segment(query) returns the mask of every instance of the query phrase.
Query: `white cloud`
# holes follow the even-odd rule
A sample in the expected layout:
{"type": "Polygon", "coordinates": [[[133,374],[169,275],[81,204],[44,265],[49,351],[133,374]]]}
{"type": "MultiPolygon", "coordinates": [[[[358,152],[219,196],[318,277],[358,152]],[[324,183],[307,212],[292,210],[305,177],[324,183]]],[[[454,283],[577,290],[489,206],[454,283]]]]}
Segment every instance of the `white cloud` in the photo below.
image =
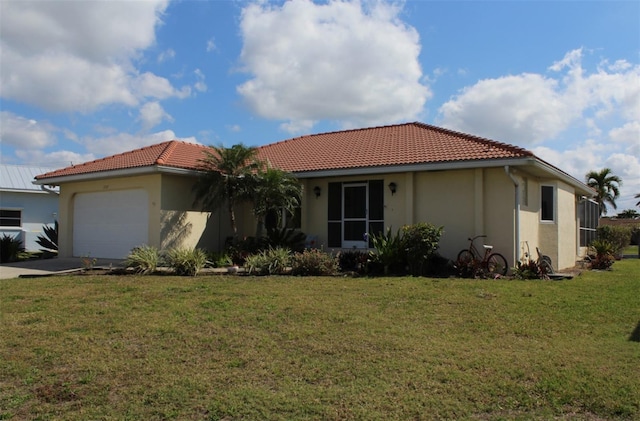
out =
{"type": "Polygon", "coordinates": [[[36,150],[16,150],[16,156],[21,159],[22,164],[30,165],[45,166],[55,168],[63,168],[72,165],[76,165],[84,162],[91,161],[96,159],[95,155],[91,154],[80,154],[76,152],[62,150],[49,153],[36,150]]]}
{"type": "Polygon", "coordinates": [[[429,87],[420,83],[423,75],[418,59],[421,47],[418,32],[398,19],[400,9],[397,5],[386,2],[332,1],[322,4],[316,4],[308,0],[292,0],[278,6],[267,2],[251,4],[243,9],[240,26],[244,43],[241,58],[245,71],[251,74],[252,78],[237,88],[250,108],[262,117],[287,121],[282,127],[291,131],[309,128],[316,121],[324,119],[341,121],[345,126],[386,123],[417,118],[423,111],[424,104],[432,96],[429,87]]]}
{"type": "Polygon", "coordinates": [[[148,130],[166,120],[172,122],[173,120],[172,116],[168,114],[158,102],[148,102],[141,107],[140,112],[139,119],[142,123],[143,130],[147,131],[148,130]]]}
{"type": "Polygon", "coordinates": [[[74,111],[89,112],[107,104],[121,104],[134,107],[148,97],[159,99],[175,96],[180,97],[188,96],[188,89],[175,90],[167,79],[148,73],[140,74],[134,66],[142,51],[155,43],[155,31],[168,4],[168,0],[153,0],[141,2],[91,2],[17,1],[3,2],[0,18],[0,46],[2,53],[2,70],[0,77],[2,88],[2,97],[37,106],[50,111],[65,112],[74,111]]]}
{"type": "Polygon", "coordinates": [[[158,55],[157,61],[160,63],[164,62],[171,59],[175,58],[176,53],[173,49],[169,48],[158,55]]]}
{"type": "Polygon", "coordinates": [[[576,123],[586,128],[591,136],[602,132],[601,124],[611,124],[611,118],[637,122],[640,118],[640,67],[619,60],[614,66],[600,66],[597,71],[589,74],[582,66],[583,49],[578,49],[569,52],[560,60],[552,64],[549,69],[556,78],[537,74],[525,74],[482,80],[463,90],[440,108],[440,124],[451,128],[522,145],[535,145],[550,141],[576,123]]]}
{"type": "Polygon", "coordinates": [[[199,69],[195,69],[194,73],[196,77],[197,81],[194,85],[194,89],[195,89],[200,92],[206,92],[207,90],[207,86],[205,82],[205,76],[203,72],[199,69]]]}
{"type": "Polygon", "coordinates": [[[517,76],[507,76],[494,79],[481,80],[474,85],[463,90],[458,96],[443,104],[440,111],[443,126],[511,143],[536,144],[556,135],[566,128],[568,124],[575,116],[575,112],[557,91],[557,82],[537,74],[524,74],[517,76]]]}
{"type": "MultiPolygon", "coordinates": [[[[640,121],[633,121],[625,124],[624,126],[612,129],[609,133],[609,136],[613,142],[623,145],[627,154],[634,156],[640,156],[640,121]]],[[[636,175],[640,178],[640,172],[636,175]]]]}
{"type": "Polygon", "coordinates": [[[207,41],[206,50],[208,52],[214,51],[217,49],[214,38],[212,38],[207,41]]]}
{"type": "Polygon", "coordinates": [[[43,148],[55,144],[56,140],[56,128],[47,122],[40,122],[32,119],[28,119],[10,112],[2,111],[0,114],[0,139],[2,139],[2,143],[18,148],[43,148]]]}
{"type": "Polygon", "coordinates": [[[98,138],[87,137],[81,140],[85,146],[87,151],[96,156],[101,157],[108,156],[159,143],[171,140],[181,140],[192,143],[199,143],[194,137],[182,138],[178,138],[172,130],[165,130],[159,132],[137,135],[126,133],[119,133],[112,135],[98,138]]]}

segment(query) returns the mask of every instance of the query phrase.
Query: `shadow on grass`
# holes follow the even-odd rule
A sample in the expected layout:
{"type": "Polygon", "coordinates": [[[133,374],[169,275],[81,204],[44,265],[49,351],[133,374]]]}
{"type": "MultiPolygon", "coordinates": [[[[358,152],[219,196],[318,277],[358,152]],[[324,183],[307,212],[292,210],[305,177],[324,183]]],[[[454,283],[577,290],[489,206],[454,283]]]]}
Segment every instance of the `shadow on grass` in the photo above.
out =
{"type": "Polygon", "coordinates": [[[639,321],[636,327],[629,337],[629,341],[638,342],[640,342],[640,321],[639,321]]]}

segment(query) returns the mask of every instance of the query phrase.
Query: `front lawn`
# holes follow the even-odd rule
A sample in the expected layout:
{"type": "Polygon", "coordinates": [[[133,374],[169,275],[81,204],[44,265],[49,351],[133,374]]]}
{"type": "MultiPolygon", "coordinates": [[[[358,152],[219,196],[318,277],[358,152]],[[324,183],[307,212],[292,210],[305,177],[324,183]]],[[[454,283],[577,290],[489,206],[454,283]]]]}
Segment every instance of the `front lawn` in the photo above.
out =
{"type": "Polygon", "coordinates": [[[0,419],[112,419],[275,420],[306,419],[322,420],[459,419],[638,419],[640,415],[640,259],[616,261],[611,271],[587,272],[569,281],[470,280],[415,278],[270,277],[76,276],[30,279],[0,280],[0,419]]]}

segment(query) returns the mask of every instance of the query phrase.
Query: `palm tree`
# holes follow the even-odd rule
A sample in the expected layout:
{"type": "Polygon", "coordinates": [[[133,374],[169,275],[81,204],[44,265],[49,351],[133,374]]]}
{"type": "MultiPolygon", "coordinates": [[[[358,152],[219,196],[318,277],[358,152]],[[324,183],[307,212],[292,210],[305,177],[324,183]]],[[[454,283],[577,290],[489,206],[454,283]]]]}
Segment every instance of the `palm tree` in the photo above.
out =
{"type": "Polygon", "coordinates": [[[293,212],[296,206],[299,206],[302,189],[300,184],[297,179],[293,174],[269,166],[259,171],[256,175],[253,190],[252,200],[254,208],[254,214],[257,220],[256,237],[261,238],[266,215],[271,211],[275,211],[279,213],[283,210],[293,212]]]}
{"type": "Polygon", "coordinates": [[[228,148],[221,146],[211,146],[211,151],[205,151],[206,157],[201,160],[199,168],[202,172],[193,189],[196,199],[196,203],[200,203],[204,211],[215,211],[226,203],[234,238],[237,238],[237,230],[235,212],[235,204],[248,201],[252,198],[251,189],[255,172],[261,164],[256,160],[257,149],[253,147],[248,147],[242,144],[238,144],[228,148]]]}
{"type": "MultiPolygon", "coordinates": [[[[635,198],[640,199],[640,193],[638,194],[637,195],[636,193],[635,198]]],[[[640,202],[639,200],[636,204],[637,207],[640,207],[640,202]]]]}
{"type": "Polygon", "coordinates": [[[605,168],[600,171],[591,171],[586,174],[586,179],[587,185],[594,189],[596,193],[595,200],[599,203],[600,211],[600,216],[607,213],[607,208],[606,204],[609,203],[615,210],[617,207],[615,201],[619,196],[619,188],[622,184],[622,180],[617,176],[612,174],[610,168],[605,168]]]}
{"type": "Polygon", "coordinates": [[[640,217],[640,213],[637,211],[633,209],[628,209],[618,213],[616,217],[619,219],[634,219],[640,217]]]}

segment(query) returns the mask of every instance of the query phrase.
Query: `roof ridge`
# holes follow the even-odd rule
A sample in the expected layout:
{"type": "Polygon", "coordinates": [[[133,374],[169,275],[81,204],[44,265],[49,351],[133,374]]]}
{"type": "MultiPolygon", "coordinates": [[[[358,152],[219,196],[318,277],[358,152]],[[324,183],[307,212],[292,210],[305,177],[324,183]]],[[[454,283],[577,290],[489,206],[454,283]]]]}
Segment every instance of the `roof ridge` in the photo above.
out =
{"type": "Polygon", "coordinates": [[[166,146],[162,152],[160,154],[156,160],[155,163],[161,165],[167,162],[174,150],[176,149],[177,145],[177,141],[175,140],[170,140],[172,141],[168,141],[166,146]]]}
{"type": "Polygon", "coordinates": [[[534,156],[533,152],[532,152],[527,149],[511,144],[476,135],[471,134],[442,127],[436,126],[421,122],[414,122],[415,125],[434,130],[465,138],[476,143],[486,144],[490,146],[499,146],[508,150],[525,154],[530,156],[534,156]]]}
{"type": "Polygon", "coordinates": [[[305,138],[309,138],[340,133],[346,133],[353,132],[366,131],[378,129],[382,129],[395,127],[406,126],[416,124],[416,122],[404,122],[406,123],[401,123],[382,125],[370,127],[339,130],[334,130],[325,132],[309,134],[302,135],[268,144],[264,145],[258,147],[258,149],[263,149],[271,146],[285,143],[299,139],[305,138]]]}

